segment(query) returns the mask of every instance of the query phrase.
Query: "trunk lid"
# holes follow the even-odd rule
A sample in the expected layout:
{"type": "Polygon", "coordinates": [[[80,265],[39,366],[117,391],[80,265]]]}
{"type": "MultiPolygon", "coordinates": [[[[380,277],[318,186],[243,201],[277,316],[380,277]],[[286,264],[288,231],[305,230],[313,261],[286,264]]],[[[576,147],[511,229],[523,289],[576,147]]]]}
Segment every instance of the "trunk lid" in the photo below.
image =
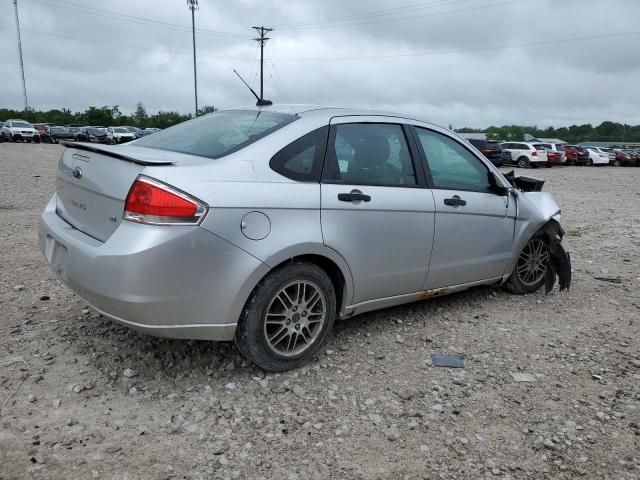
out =
{"type": "Polygon", "coordinates": [[[172,163],[161,151],[147,152],[140,148],[140,152],[126,152],[119,148],[92,144],[68,144],[60,160],[56,181],[57,196],[56,201],[56,211],[61,217],[75,228],[100,241],[106,241],[116,229],[122,220],[125,199],[131,186],[146,165],[168,165],[172,163]]]}

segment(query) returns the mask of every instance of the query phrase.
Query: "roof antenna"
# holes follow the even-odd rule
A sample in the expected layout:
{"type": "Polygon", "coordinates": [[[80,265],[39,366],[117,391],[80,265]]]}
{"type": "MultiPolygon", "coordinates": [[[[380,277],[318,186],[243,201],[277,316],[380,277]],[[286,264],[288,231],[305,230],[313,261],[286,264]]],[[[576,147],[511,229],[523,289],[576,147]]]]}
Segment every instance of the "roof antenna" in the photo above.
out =
{"type": "Polygon", "coordinates": [[[256,106],[268,106],[273,104],[270,100],[265,100],[259,97],[258,95],[249,85],[238,72],[234,69],[233,71],[247,87],[255,97],[257,99],[256,106]]]}

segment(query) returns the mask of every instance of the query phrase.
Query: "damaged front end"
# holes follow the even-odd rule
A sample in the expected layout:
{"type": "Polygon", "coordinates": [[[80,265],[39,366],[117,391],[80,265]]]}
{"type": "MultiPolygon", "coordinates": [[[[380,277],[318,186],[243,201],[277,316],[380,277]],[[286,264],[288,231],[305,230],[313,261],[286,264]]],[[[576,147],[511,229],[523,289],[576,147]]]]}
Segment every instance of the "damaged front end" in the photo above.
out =
{"type": "Polygon", "coordinates": [[[530,239],[539,234],[543,237],[549,253],[548,267],[544,276],[545,294],[550,293],[557,280],[560,290],[570,289],[572,279],[570,254],[566,251],[561,243],[565,233],[560,224],[560,209],[549,192],[542,192],[543,180],[530,177],[515,176],[513,170],[504,176],[514,188],[510,190],[516,198],[517,209],[514,236],[514,253],[516,258],[530,239]]]}
{"type": "Polygon", "coordinates": [[[547,248],[550,256],[549,261],[545,275],[545,294],[549,294],[554,286],[557,278],[560,291],[570,288],[572,278],[570,254],[564,248],[561,242],[564,235],[564,231],[559,223],[554,220],[550,220],[541,228],[547,240],[547,248]]]}

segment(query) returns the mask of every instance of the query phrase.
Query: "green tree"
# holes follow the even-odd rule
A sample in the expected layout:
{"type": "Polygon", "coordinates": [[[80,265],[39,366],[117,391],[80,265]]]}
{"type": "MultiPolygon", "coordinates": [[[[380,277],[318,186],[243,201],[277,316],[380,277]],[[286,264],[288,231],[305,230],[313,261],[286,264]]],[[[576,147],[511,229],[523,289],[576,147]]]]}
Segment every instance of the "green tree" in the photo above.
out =
{"type": "Polygon", "coordinates": [[[149,118],[145,108],[141,102],[137,102],[135,113],[133,115],[133,120],[136,126],[140,128],[146,128],[147,124],[149,118]]]}
{"type": "Polygon", "coordinates": [[[215,112],[218,110],[215,106],[211,105],[206,105],[200,108],[199,108],[197,112],[197,116],[200,116],[215,112]]]}

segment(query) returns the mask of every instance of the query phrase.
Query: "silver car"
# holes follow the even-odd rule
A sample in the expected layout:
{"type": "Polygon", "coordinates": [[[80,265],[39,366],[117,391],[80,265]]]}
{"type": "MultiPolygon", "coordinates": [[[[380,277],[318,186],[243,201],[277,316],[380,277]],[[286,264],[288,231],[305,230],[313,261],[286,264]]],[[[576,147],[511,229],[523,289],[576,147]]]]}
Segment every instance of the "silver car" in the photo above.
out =
{"type": "Polygon", "coordinates": [[[406,116],[370,111],[284,105],[221,111],[187,122],[121,146],[71,143],[60,158],[56,192],[43,213],[40,226],[40,248],[61,280],[97,311],[119,323],[153,335],[176,338],[235,341],[240,351],[257,366],[275,372],[297,367],[315,356],[329,335],[335,319],[459,291],[478,285],[502,285],[515,293],[534,293],[544,284],[549,291],[559,276],[560,289],[570,284],[570,258],[561,245],[560,209],[550,195],[539,191],[542,183],[533,179],[505,177],[472,146],[448,130],[406,116]]]}

